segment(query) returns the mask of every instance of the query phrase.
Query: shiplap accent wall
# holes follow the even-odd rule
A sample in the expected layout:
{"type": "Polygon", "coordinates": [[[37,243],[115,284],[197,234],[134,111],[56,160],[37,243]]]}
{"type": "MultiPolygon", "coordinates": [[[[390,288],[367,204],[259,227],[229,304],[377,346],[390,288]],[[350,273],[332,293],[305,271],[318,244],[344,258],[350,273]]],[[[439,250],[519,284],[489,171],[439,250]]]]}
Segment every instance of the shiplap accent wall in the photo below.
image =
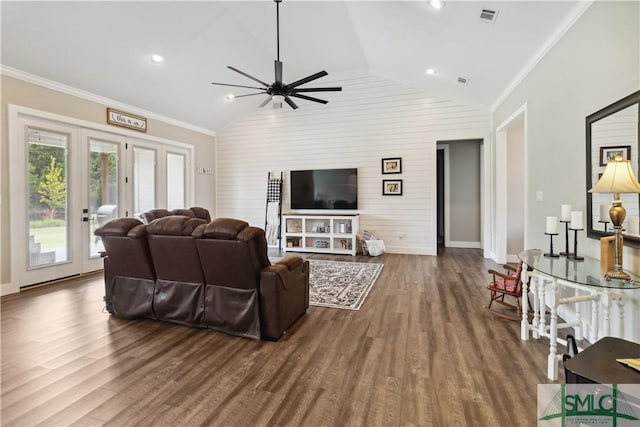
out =
{"type": "MultiPolygon", "coordinates": [[[[331,101],[326,105],[295,99],[300,108],[294,111],[286,106],[279,111],[266,107],[218,132],[217,141],[217,189],[216,216],[240,218],[256,226],[264,227],[267,173],[285,172],[284,211],[289,211],[288,171],[300,169],[358,168],[358,209],[361,231],[366,228],[385,241],[388,252],[398,253],[436,255],[436,141],[485,137],[490,133],[489,109],[433,97],[371,74],[363,72],[335,78],[326,77],[312,86],[343,86],[343,92],[319,93],[313,95],[331,101]],[[381,175],[381,158],[402,157],[402,174],[381,175]],[[403,180],[403,196],[382,196],[382,178],[403,180]]],[[[260,97],[248,97],[241,102],[261,103],[260,97]]]]}

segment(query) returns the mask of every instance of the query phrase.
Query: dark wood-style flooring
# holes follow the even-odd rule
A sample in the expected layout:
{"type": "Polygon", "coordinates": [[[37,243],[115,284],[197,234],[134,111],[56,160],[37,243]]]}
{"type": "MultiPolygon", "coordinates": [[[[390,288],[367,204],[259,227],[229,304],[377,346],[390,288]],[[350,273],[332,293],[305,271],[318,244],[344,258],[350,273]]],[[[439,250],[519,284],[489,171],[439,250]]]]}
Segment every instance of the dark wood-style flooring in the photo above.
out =
{"type": "Polygon", "coordinates": [[[375,258],[313,255],[309,258],[385,263],[380,276],[359,312],[313,307],[280,342],[263,342],[149,320],[128,321],[114,318],[103,310],[103,280],[98,276],[31,290],[1,298],[1,422],[3,426],[96,426],[259,426],[264,425],[321,426],[536,426],[536,384],[545,383],[547,340],[521,342],[518,323],[496,317],[482,307],[488,300],[486,269],[497,267],[474,249],[445,249],[438,257],[388,254],[375,258]]]}

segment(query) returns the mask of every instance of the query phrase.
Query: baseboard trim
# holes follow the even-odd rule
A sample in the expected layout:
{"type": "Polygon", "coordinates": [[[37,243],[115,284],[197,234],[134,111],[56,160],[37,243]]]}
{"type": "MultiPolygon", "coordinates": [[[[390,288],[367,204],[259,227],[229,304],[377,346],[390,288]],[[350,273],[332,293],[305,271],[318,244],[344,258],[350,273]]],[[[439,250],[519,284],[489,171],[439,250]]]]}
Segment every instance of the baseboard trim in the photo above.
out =
{"type": "Polygon", "coordinates": [[[446,247],[459,248],[475,248],[479,249],[483,247],[482,246],[481,242],[456,241],[447,241],[445,245],[446,247]]]}
{"type": "Polygon", "coordinates": [[[18,293],[20,292],[20,288],[16,285],[11,283],[2,283],[4,284],[0,284],[0,296],[3,296],[18,293]]]}
{"type": "Polygon", "coordinates": [[[418,255],[422,255],[437,256],[437,249],[424,248],[406,247],[390,247],[387,243],[385,252],[390,253],[397,254],[418,255]]]}

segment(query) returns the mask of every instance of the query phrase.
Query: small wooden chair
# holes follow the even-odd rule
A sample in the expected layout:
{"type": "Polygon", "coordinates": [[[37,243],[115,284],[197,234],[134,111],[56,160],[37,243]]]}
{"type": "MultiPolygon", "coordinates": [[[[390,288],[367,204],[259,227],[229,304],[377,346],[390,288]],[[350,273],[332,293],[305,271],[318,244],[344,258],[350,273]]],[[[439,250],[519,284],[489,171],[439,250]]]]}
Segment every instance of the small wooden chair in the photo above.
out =
{"type": "Polygon", "coordinates": [[[492,275],[492,280],[487,287],[490,291],[490,302],[485,307],[497,315],[510,320],[521,320],[522,316],[521,302],[522,292],[522,287],[521,274],[523,266],[522,261],[516,267],[507,264],[503,265],[505,272],[501,272],[491,269],[487,271],[492,275]],[[512,310],[516,310],[517,316],[509,315],[509,314],[491,307],[494,302],[498,303],[512,310]],[[514,300],[513,304],[504,300],[507,296],[512,297],[514,300]]]}

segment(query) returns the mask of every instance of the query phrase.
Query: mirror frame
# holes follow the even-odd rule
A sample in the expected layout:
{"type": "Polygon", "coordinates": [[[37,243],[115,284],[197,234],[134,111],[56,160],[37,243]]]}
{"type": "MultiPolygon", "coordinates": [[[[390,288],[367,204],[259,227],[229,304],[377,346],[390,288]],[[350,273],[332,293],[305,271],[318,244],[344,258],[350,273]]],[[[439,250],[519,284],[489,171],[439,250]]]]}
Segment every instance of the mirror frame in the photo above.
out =
{"type": "MultiPolygon", "coordinates": [[[[593,207],[592,194],[587,191],[593,186],[592,177],[593,166],[591,160],[592,136],[592,132],[591,128],[592,124],[619,111],[623,110],[635,104],[640,104],[640,92],[640,90],[626,97],[621,99],[586,117],[586,165],[587,215],[587,238],[600,239],[601,237],[613,235],[613,232],[605,232],[593,229],[593,207]]],[[[640,237],[634,236],[629,236],[624,234],[623,244],[627,246],[636,247],[640,247],[640,237]]],[[[638,119],[637,123],[638,127],[637,138],[635,142],[635,152],[640,161],[640,155],[638,151],[640,147],[640,105],[638,111],[638,119]]]]}

